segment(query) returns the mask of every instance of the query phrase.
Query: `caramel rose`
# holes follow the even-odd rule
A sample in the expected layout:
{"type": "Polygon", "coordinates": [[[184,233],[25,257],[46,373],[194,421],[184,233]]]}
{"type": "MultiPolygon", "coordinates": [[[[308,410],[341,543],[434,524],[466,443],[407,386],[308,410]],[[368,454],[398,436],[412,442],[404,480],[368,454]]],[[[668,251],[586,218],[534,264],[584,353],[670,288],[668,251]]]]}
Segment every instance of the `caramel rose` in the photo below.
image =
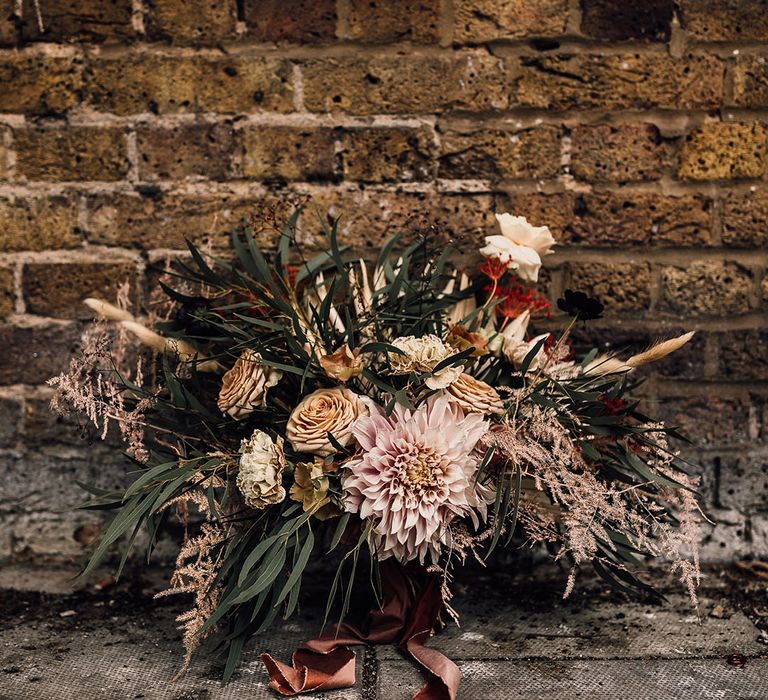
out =
{"type": "Polygon", "coordinates": [[[286,435],[295,451],[327,456],[337,451],[328,438],[328,433],[332,434],[336,442],[343,446],[348,445],[353,439],[351,430],[354,422],[360,415],[367,415],[368,411],[360,397],[345,387],[319,389],[305,397],[296,407],[289,418],[286,429],[286,435]]]}
{"type": "Polygon", "coordinates": [[[473,377],[466,373],[462,373],[456,381],[446,388],[450,398],[467,412],[486,414],[499,414],[504,412],[504,403],[495,389],[486,383],[473,377]]]}
{"type": "Polygon", "coordinates": [[[223,375],[222,384],[217,403],[222,412],[238,419],[250,413],[259,406],[265,406],[267,390],[277,384],[283,374],[279,371],[263,365],[259,354],[250,349],[244,351],[240,356],[233,367],[223,375]]]}

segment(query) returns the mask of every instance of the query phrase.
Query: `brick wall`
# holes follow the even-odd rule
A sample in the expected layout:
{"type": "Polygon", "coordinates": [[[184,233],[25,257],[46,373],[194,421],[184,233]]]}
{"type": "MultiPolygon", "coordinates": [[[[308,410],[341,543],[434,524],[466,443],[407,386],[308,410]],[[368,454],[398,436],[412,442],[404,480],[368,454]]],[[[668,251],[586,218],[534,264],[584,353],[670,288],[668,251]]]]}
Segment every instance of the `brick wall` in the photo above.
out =
{"type": "Polygon", "coordinates": [[[182,246],[183,236],[221,246],[229,227],[259,201],[309,194],[343,217],[344,236],[358,248],[374,248],[394,230],[415,230],[421,213],[439,221],[441,235],[462,237],[469,250],[491,226],[493,210],[515,211],[551,228],[561,244],[544,277],[553,299],[567,285],[594,291],[607,301],[607,317],[589,331],[593,338],[636,347],[658,334],[689,327],[701,331],[692,344],[652,373],[646,391],[656,410],[688,431],[713,518],[720,524],[705,545],[706,558],[768,552],[768,353],[766,251],[768,240],[768,6],[764,0],[581,0],[154,0],[40,0],[44,30],[38,26],[33,3],[0,0],[0,317],[0,444],[5,472],[0,490],[0,557],[76,556],[93,535],[91,516],[59,512],[80,497],[72,478],[108,483],[116,478],[115,458],[47,415],[45,379],[63,368],[87,315],[78,302],[87,294],[112,295],[117,283],[130,276],[142,304],[150,264],[182,246]]]}

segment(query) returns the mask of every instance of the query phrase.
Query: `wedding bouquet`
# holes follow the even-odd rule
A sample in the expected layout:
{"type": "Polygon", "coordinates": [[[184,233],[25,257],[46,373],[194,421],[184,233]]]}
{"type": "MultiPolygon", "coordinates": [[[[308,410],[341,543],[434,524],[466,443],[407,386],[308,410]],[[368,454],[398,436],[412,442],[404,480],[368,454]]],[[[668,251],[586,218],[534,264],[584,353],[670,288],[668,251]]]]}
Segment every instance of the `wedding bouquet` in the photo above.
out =
{"type": "Polygon", "coordinates": [[[428,679],[418,698],[455,698],[460,673],[448,659],[423,646],[442,611],[456,617],[450,605],[452,572],[470,558],[482,564],[497,547],[543,544],[570,569],[564,595],[571,591],[578,568],[588,564],[619,588],[648,587],[634,576],[633,568],[647,556],[662,556],[679,575],[695,603],[699,509],[694,486],[668,442],[675,432],[643,414],[632,397],[635,369],[683,346],[692,334],[666,340],[630,358],[574,350],[571,331],[603,313],[601,302],[569,289],[554,310],[534,288],[543,259],[556,243],[548,230],[506,213],[497,216],[500,232],[485,239],[481,263],[472,275],[452,267],[452,249],[434,250],[427,235],[405,247],[394,236],[371,262],[353,258],[337,241],[337,223],[320,217],[328,248],[308,257],[299,242],[299,210],[282,223],[275,214],[256,217],[231,234],[232,256],[215,257],[189,244],[189,257],[167,269],[145,319],[136,318],[124,302],[86,301],[100,319],[89,331],[68,373],[55,379],[54,408],[81,411],[106,434],[111,422],[118,425],[136,468],[133,484],[115,492],[90,487],[92,499],[82,507],[116,511],[82,575],[90,573],[118,540],[126,540],[120,568],[142,529],[149,556],[168,517],[181,517],[186,531],[168,593],[190,593],[194,607],[182,616],[187,662],[200,641],[217,630],[226,651],[225,679],[232,675],[246,640],[298,610],[303,579],[315,560],[326,559],[326,617],[321,635],[298,649],[290,666],[263,655],[274,689],[286,695],[354,684],[353,644],[393,642],[425,669],[428,679]],[[347,619],[352,599],[371,592],[373,609],[362,626],[347,619]],[[128,339],[136,337],[147,348],[130,369],[128,339]],[[266,253],[256,243],[270,232],[279,237],[275,251],[266,253]]]}

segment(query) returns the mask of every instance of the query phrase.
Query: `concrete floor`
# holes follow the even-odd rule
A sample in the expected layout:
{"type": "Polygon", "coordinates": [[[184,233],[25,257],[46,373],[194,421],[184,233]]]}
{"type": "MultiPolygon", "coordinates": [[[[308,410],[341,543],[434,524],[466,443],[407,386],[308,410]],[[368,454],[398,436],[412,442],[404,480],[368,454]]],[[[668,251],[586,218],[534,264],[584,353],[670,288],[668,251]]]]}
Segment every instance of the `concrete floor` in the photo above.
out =
{"type": "MultiPolygon", "coordinates": [[[[463,669],[459,698],[470,700],[579,698],[636,700],[677,698],[768,699],[768,621],[768,582],[728,567],[706,570],[698,617],[672,580],[656,579],[670,596],[666,604],[627,600],[585,576],[571,600],[560,600],[564,579],[561,572],[541,566],[531,572],[492,576],[482,571],[471,576],[472,588],[457,582],[455,606],[462,614],[462,627],[450,626],[429,643],[449,655],[463,669]],[[726,662],[732,652],[746,656],[744,669],[726,662]]],[[[0,700],[92,699],[209,700],[274,698],[257,654],[265,650],[287,662],[294,647],[318,629],[321,601],[306,602],[301,616],[248,645],[242,665],[233,681],[223,688],[219,682],[220,660],[202,652],[182,681],[170,682],[181,658],[180,638],[173,619],[183,608],[183,600],[152,600],[152,593],[161,588],[162,572],[134,576],[96,592],[92,586],[73,592],[67,580],[71,571],[13,566],[0,570],[0,700]]],[[[420,673],[390,648],[359,650],[357,687],[316,696],[331,700],[408,700],[421,683],[420,673]]]]}

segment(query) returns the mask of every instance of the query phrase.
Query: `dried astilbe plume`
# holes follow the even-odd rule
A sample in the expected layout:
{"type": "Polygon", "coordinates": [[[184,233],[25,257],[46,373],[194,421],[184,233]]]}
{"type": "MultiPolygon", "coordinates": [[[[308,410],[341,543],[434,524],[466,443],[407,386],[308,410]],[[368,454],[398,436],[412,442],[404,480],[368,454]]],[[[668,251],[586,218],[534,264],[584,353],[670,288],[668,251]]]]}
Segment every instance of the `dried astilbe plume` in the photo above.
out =
{"type": "MultiPolygon", "coordinates": [[[[106,438],[111,422],[116,423],[127,446],[127,452],[141,462],[146,462],[150,456],[145,444],[145,415],[154,403],[153,398],[145,397],[131,402],[127,401],[126,390],[115,370],[117,359],[125,364],[127,353],[124,345],[125,339],[119,331],[115,334],[103,323],[96,323],[85,331],[81,339],[81,351],[72,358],[67,371],[49,380],[48,384],[55,389],[51,402],[51,409],[65,417],[74,412],[84,415],[100,432],[101,439],[106,438]]],[[[133,383],[139,386],[144,382],[140,357],[133,372],[123,371],[121,375],[132,378],[133,383]]]]}
{"type": "Polygon", "coordinates": [[[183,632],[183,644],[186,651],[182,666],[175,678],[181,677],[188,668],[193,653],[208,633],[200,634],[200,630],[216,609],[221,595],[221,588],[214,585],[218,569],[221,544],[226,540],[227,532],[220,524],[213,522],[203,522],[200,532],[196,537],[186,539],[177,557],[175,568],[170,581],[170,588],[156,594],[156,598],[177,594],[191,593],[195,597],[192,608],[178,616],[176,620],[181,623],[180,628],[183,632]]]}
{"type": "MultiPolygon", "coordinates": [[[[698,558],[694,554],[691,561],[685,558],[686,549],[695,552],[698,539],[699,508],[693,493],[683,488],[666,487],[650,482],[627,486],[598,478],[595,467],[585,461],[581,452],[559,420],[556,410],[532,406],[525,416],[499,430],[489,432],[485,439],[488,445],[493,445],[522,472],[522,486],[518,518],[532,542],[559,541],[562,546],[556,558],[570,556],[575,564],[565,591],[566,596],[571,592],[578,565],[602,558],[601,548],[612,546],[609,530],[620,533],[637,549],[672,561],[673,570],[677,571],[696,604],[695,585],[698,578],[698,558]],[[678,511],[680,526],[676,528],[663,518],[665,511],[659,501],[664,501],[678,511]]],[[[633,446],[638,457],[645,460],[651,471],[692,488],[694,481],[672,469],[675,456],[668,449],[659,425],[648,427],[653,431],[654,446],[633,446]]],[[[611,567],[622,566],[611,560],[611,567]]]]}

